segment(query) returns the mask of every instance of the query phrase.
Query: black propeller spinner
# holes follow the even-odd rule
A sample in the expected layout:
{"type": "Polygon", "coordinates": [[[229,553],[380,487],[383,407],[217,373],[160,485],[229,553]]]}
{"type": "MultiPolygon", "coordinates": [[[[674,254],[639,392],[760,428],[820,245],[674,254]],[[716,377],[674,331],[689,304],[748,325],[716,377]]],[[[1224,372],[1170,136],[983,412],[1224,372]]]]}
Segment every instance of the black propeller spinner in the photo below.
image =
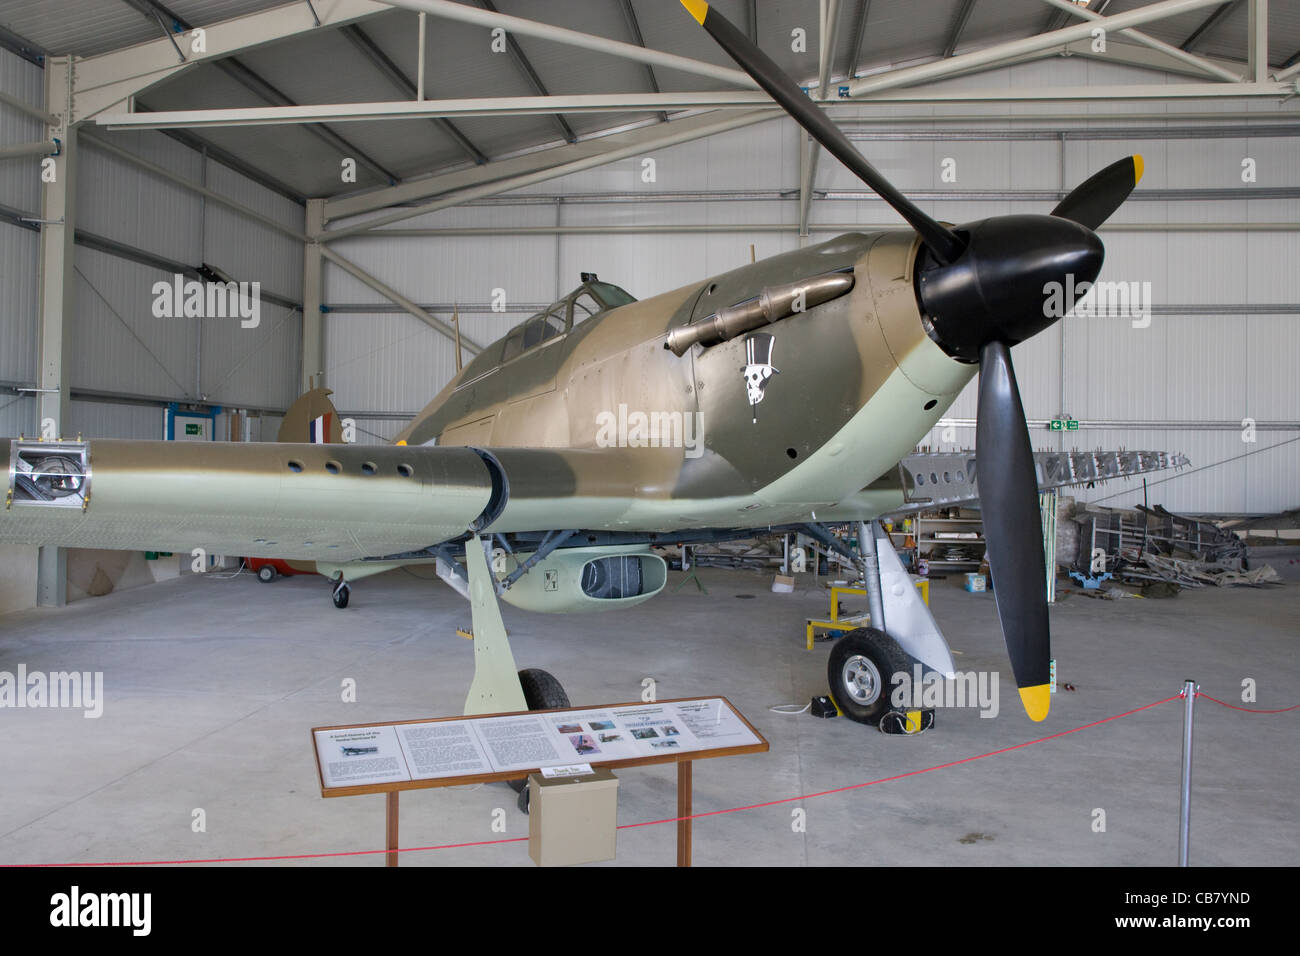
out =
{"type": "Polygon", "coordinates": [[[744,34],[702,0],[681,0],[682,4],[730,56],[818,142],[894,208],[917,233],[924,245],[915,270],[918,300],[930,337],[951,356],[980,364],[977,430],[978,476],[985,535],[998,612],[1016,682],[1027,713],[1035,722],[1046,718],[1049,707],[1050,634],[1046,601],[1046,572],[1033,452],[1009,348],[1058,321],[1047,307],[1052,283],[1093,283],[1101,268],[1105,251],[1094,231],[1124,202],[1142,176],[1142,157],[1129,156],[1102,170],[1070,193],[1049,215],[1014,215],[994,217],[954,228],[932,219],[902,194],[862,156],[822,110],[744,34]]]}

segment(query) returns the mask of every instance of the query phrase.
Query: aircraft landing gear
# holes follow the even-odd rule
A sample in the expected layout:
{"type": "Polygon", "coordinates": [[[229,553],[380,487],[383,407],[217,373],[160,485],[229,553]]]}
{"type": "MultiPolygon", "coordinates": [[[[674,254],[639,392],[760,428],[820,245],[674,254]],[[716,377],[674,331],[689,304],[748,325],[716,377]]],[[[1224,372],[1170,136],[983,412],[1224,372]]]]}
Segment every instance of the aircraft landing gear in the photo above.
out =
{"type": "MultiPolygon", "coordinates": [[[[519,670],[518,675],[529,711],[556,708],[567,708],[571,706],[570,700],[559,681],[547,671],[535,668],[519,670]]],[[[529,803],[530,791],[527,778],[507,781],[507,784],[519,794],[517,801],[518,809],[526,815],[529,811],[529,803]]]]}
{"type": "Polygon", "coordinates": [[[347,607],[350,595],[350,587],[344,579],[341,578],[335,586],[332,593],[332,598],[334,606],[339,609],[343,609],[347,607]]]}
{"type": "Polygon", "coordinates": [[[858,548],[856,553],[819,525],[805,525],[805,529],[828,548],[854,561],[862,573],[871,626],[848,631],[834,641],[828,664],[828,681],[832,698],[842,712],[852,720],[877,726],[887,733],[914,733],[933,725],[933,711],[922,712],[920,728],[910,726],[892,703],[896,673],[912,677],[915,662],[950,678],[954,674],[953,664],[948,645],[878,522],[858,524],[858,548]],[[881,720],[892,714],[896,715],[882,725],[881,720]]]}
{"type": "Polygon", "coordinates": [[[264,583],[270,583],[276,579],[277,572],[274,566],[270,565],[263,565],[257,572],[258,580],[264,583]]]}

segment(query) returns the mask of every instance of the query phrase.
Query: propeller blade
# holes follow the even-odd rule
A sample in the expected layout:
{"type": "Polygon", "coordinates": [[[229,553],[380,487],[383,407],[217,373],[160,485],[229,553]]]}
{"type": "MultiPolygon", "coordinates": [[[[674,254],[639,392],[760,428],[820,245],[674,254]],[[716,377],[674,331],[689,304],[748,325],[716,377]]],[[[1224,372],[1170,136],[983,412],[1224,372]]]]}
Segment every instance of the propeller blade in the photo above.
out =
{"type": "Polygon", "coordinates": [[[977,422],[977,476],[986,543],[997,608],[1014,676],[1026,712],[1034,722],[1046,718],[1050,704],[1049,684],[1050,637],[1046,595],[1046,572],[1037,481],[1030,439],[1010,355],[1010,346],[998,340],[981,346],[977,422]]]}
{"type": "Polygon", "coordinates": [[[1050,215],[1072,220],[1094,230],[1100,227],[1128,197],[1143,176],[1144,164],[1142,156],[1134,155],[1120,160],[1103,169],[1075,188],[1056,207],[1050,215]]]}
{"type": "Polygon", "coordinates": [[[775,63],[724,17],[702,0],[681,0],[682,4],[728,54],[794,119],[822,146],[879,195],[911,225],[935,258],[942,264],[952,263],[964,251],[965,243],[952,230],[933,219],[918,208],[865,159],[828,117],[775,63]]]}

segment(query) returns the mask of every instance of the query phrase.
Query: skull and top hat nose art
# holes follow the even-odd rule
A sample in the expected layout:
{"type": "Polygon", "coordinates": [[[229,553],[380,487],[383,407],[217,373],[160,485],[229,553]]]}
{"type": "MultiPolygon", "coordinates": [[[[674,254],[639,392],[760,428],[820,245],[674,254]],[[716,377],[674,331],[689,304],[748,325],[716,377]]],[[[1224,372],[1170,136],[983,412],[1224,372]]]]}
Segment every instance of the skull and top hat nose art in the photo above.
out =
{"type": "Polygon", "coordinates": [[[772,376],[780,371],[772,365],[774,336],[767,333],[757,333],[745,339],[746,357],[746,364],[743,369],[749,404],[754,409],[753,422],[757,421],[756,406],[763,400],[768,383],[772,376]]]}

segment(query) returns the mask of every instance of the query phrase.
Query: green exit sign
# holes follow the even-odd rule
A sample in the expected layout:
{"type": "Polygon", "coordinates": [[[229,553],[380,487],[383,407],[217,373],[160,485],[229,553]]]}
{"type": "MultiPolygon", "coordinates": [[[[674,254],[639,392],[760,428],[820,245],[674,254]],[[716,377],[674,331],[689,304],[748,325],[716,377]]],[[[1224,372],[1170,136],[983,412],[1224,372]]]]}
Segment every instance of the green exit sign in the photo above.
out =
{"type": "Polygon", "coordinates": [[[1074,431],[1079,430],[1080,424],[1079,420],[1069,419],[1052,419],[1049,424],[1050,430],[1057,431],[1074,431]]]}
{"type": "Polygon", "coordinates": [[[202,435],[202,425],[196,423],[192,424],[188,423],[185,426],[185,435],[202,435]]]}

